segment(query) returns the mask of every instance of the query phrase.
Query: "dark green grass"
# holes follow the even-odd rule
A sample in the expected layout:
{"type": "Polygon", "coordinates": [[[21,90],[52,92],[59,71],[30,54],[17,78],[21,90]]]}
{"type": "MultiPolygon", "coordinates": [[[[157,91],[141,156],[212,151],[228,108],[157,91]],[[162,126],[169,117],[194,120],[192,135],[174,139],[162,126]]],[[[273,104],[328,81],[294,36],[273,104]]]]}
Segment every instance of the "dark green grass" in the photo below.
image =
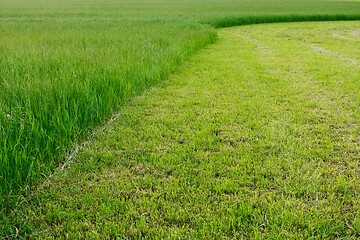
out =
{"type": "Polygon", "coordinates": [[[220,28],[236,26],[256,24],[267,23],[295,22],[330,21],[343,21],[360,20],[360,14],[319,14],[305,15],[307,14],[294,15],[288,14],[290,15],[277,15],[271,16],[267,15],[259,16],[232,17],[220,18],[208,21],[211,25],[217,28],[220,28]]]}
{"type": "Polygon", "coordinates": [[[77,140],[82,138],[95,126],[100,124],[126,101],[164,78],[191,53],[214,41],[216,36],[213,30],[194,24],[149,23],[116,25],[118,24],[86,23],[78,25],[71,24],[37,23],[20,24],[16,23],[3,23],[0,28],[2,32],[0,46],[3,50],[1,62],[0,120],[1,158],[0,166],[1,198],[9,193],[23,187],[43,174],[47,174],[64,159],[65,151],[77,140]]]}
{"type": "Polygon", "coordinates": [[[20,1],[1,0],[0,17],[0,156],[0,204],[2,209],[10,210],[17,201],[20,192],[25,192],[34,185],[41,176],[45,177],[59,164],[63,162],[67,151],[71,149],[71,145],[84,139],[95,126],[99,126],[129,99],[162,80],[192,53],[215,40],[215,33],[213,27],[219,27],[270,22],[332,20],[348,20],[359,19],[360,2],[354,1],[282,1],[278,0],[236,1],[212,1],[208,0],[194,1],[162,0],[146,1],[106,1],[61,0],[48,2],[44,0],[20,1]]]}
{"type": "Polygon", "coordinates": [[[141,238],[156,239],[354,239],[360,238],[359,144],[360,129],[359,70],[359,22],[309,23],[260,25],[220,30],[218,42],[193,57],[165,82],[133,100],[120,111],[117,118],[98,131],[94,138],[64,170],[58,170],[4,219],[3,232],[10,237],[24,237],[32,239],[63,238],[86,239],[137,239],[141,238]]]}

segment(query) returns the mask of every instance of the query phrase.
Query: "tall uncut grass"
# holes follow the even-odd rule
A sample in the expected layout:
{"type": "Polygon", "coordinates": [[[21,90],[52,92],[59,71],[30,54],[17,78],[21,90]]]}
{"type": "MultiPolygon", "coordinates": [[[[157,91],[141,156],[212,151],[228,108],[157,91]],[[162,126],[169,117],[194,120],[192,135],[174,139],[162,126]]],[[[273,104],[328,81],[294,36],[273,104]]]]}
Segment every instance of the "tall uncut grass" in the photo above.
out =
{"type": "Polygon", "coordinates": [[[25,191],[41,176],[46,176],[61,162],[73,143],[86,137],[90,130],[99,125],[126,101],[166,77],[190,54],[212,42],[217,38],[213,28],[256,23],[293,21],[344,20],[360,19],[360,2],[342,1],[307,0],[303,1],[263,0],[250,1],[240,0],[235,2],[231,0],[219,1],[203,0],[199,1],[183,0],[121,1],[107,0],[76,1],[60,0],[50,2],[43,0],[0,0],[0,176],[0,204],[6,208],[14,203],[19,192],[25,191]]]}
{"type": "Polygon", "coordinates": [[[26,24],[8,23],[1,25],[0,48],[2,52],[0,75],[1,79],[0,90],[0,137],[1,151],[0,173],[1,187],[0,196],[11,193],[37,178],[42,174],[46,174],[63,159],[64,152],[75,141],[85,136],[89,130],[103,121],[126,100],[167,76],[187,55],[215,40],[215,32],[196,24],[147,23],[137,24],[63,24],[59,25],[53,24],[30,23],[26,24]]]}
{"type": "Polygon", "coordinates": [[[307,15],[282,15],[266,16],[268,15],[260,16],[255,16],[233,17],[228,17],[220,18],[208,21],[216,28],[220,28],[236,26],[256,24],[267,23],[295,22],[323,21],[345,21],[356,20],[360,19],[360,14],[321,14],[307,15]]]}

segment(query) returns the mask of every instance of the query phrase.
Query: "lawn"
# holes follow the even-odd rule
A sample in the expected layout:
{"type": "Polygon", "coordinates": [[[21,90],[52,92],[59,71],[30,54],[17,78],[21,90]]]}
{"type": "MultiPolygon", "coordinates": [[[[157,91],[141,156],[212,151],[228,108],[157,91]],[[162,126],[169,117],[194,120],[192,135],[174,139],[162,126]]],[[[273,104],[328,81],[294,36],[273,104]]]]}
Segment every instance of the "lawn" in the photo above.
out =
{"type": "Polygon", "coordinates": [[[218,40],[194,55],[165,80],[123,105],[120,111],[105,125],[94,132],[77,155],[31,191],[15,209],[8,212],[1,230],[7,237],[96,239],[113,238],[146,238],[217,239],[221,238],[290,239],[333,239],[338,238],[355,239],[360,237],[359,118],[360,21],[350,22],[291,23],[252,25],[218,30],[218,40]]]}
{"type": "MultiPolygon", "coordinates": [[[[103,143],[93,143],[91,139],[99,137],[103,125],[110,119],[125,122],[114,134],[132,144],[116,162],[114,172],[125,171],[131,165],[121,165],[128,157],[135,161],[152,160],[170,171],[165,173],[166,179],[171,179],[173,167],[155,154],[171,154],[168,160],[184,167],[183,174],[189,174],[186,169],[194,168],[193,159],[211,161],[220,171],[237,159],[249,159],[253,172],[271,160],[256,162],[264,154],[274,154],[285,163],[294,161],[307,166],[308,159],[333,159],[323,164],[330,168],[334,162],[343,162],[339,177],[333,181],[345,181],[345,188],[358,185],[358,179],[354,173],[358,168],[358,134],[357,123],[360,91],[356,81],[359,77],[359,22],[340,23],[309,25],[277,25],[285,28],[254,24],[264,23],[339,20],[360,20],[360,1],[296,0],[226,0],[222,1],[206,0],[195,1],[185,0],[118,0],[54,0],[0,0],[0,222],[0,231],[4,236],[27,235],[42,236],[37,230],[49,227],[48,214],[68,215],[71,223],[73,210],[69,212],[40,208],[44,219],[34,219],[31,214],[37,213],[30,205],[43,203],[36,198],[47,192],[36,189],[58,179],[49,176],[60,174],[57,169],[66,168],[72,161],[81,162],[87,159],[79,146],[100,147],[103,143]],[[166,109],[174,115],[156,115],[158,105],[163,101],[161,93],[150,113],[160,120],[164,117],[169,118],[158,129],[148,122],[142,121],[146,116],[125,118],[127,109],[137,102],[136,96],[147,99],[148,92],[177,86],[176,75],[199,85],[203,93],[184,88],[185,99],[183,105],[176,105],[177,94],[169,92],[173,99],[166,100],[172,109],[166,109]],[[221,47],[225,38],[236,39],[242,43],[233,42],[213,59],[202,72],[202,79],[197,79],[191,64],[206,64],[206,55],[202,61],[201,55],[221,47]],[[207,124],[190,120],[204,113],[209,110],[218,128],[212,130],[219,139],[214,140],[208,130],[200,131],[207,124]],[[238,101],[227,99],[229,94],[240,96],[251,94],[264,104],[238,101]],[[236,108],[248,117],[237,123],[239,115],[227,116],[221,108],[236,108]],[[247,85],[238,93],[234,93],[236,85],[225,83],[228,79],[247,85]],[[251,24],[238,30],[217,30],[217,28],[251,24]],[[222,64],[228,51],[235,54],[233,62],[222,64]],[[210,80],[225,81],[218,87],[216,83],[200,84],[208,76],[210,80]],[[175,127],[181,137],[161,132],[175,127]],[[207,45],[207,50],[187,62],[192,55],[207,45]],[[210,102],[223,97],[225,105],[217,106],[210,102]],[[290,143],[295,153],[282,155],[290,143]],[[121,129],[136,130],[141,139],[121,129]],[[244,131],[256,139],[249,142],[248,136],[237,136],[244,131]],[[184,147],[188,140],[193,145],[178,150],[177,141],[184,147]],[[171,145],[162,148],[153,138],[171,145]],[[209,102],[193,99],[205,94],[209,102]],[[222,120],[232,122],[223,131],[222,120]],[[151,145],[136,146],[150,138],[151,145]],[[269,88],[268,92],[255,92],[262,87],[269,88]],[[224,146],[232,151],[220,155],[224,146]],[[273,143],[264,141],[264,136],[272,139],[273,143]],[[228,70],[241,62],[238,69],[228,70]],[[153,135],[145,136],[151,130],[153,135]],[[226,70],[218,70],[222,65],[226,70]],[[265,84],[273,81],[270,87],[265,84]],[[79,149],[79,157],[75,156],[79,149]]],[[[353,203],[349,214],[337,214],[346,220],[341,230],[328,231],[329,236],[355,236],[358,231],[357,205],[353,203]]],[[[229,231],[217,231],[218,227],[208,222],[213,230],[202,228],[206,234],[230,236],[229,231]]],[[[203,226],[199,222],[176,234],[180,236],[200,237],[199,232],[189,234],[188,229],[203,226]]],[[[134,232],[119,229],[120,233],[130,236],[140,236],[142,229],[132,226],[134,232]]],[[[231,178],[223,183],[241,191],[239,183],[231,178]]],[[[86,168],[79,163],[77,170],[86,177],[86,168]]],[[[67,232],[60,217],[59,234],[67,232]]],[[[103,136],[116,146],[120,144],[109,136],[103,136]]],[[[118,147],[104,154],[112,158],[118,147]]],[[[209,180],[200,176],[197,180],[205,183],[209,180]]],[[[343,202],[333,205],[343,210],[343,202]]],[[[295,169],[288,174],[304,173],[295,169]]],[[[91,160],[98,155],[89,152],[91,160]]],[[[54,196],[54,207],[60,200],[54,196]]],[[[68,205],[77,202],[70,197],[68,205]]],[[[214,201],[220,204],[222,199],[215,197],[214,201]]],[[[46,233],[56,236],[52,229],[46,233]]],[[[203,174],[212,174],[208,168],[203,174]]],[[[105,167],[99,162],[99,170],[105,167]]],[[[247,187],[245,179],[240,183],[247,187]]],[[[183,195],[191,198],[191,193],[183,195]]],[[[150,185],[157,183],[149,180],[150,185]]]]}
{"type": "Polygon", "coordinates": [[[219,2],[206,0],[197,1],[159,0],[147,1],[79,0],[75,1],[61,0],[49,2],[45,0],[1,0],[0,17],[0,48],[1,52],[0,67],[0,199],[0,209],[9,209],[18,201],[19,195],[28,191],[40,178],[48,176],[57,165],[64,163],[66,155],[73,145],[84,140],[95,127],[100,125],[129,100],[151,86],[163,80],[193,53],[216,40],[215,27],[271,22],[360,19],[359,9],[360,5],[358,1],[282,1],[278,0],[234,1],[227,0],[219,2]]]}

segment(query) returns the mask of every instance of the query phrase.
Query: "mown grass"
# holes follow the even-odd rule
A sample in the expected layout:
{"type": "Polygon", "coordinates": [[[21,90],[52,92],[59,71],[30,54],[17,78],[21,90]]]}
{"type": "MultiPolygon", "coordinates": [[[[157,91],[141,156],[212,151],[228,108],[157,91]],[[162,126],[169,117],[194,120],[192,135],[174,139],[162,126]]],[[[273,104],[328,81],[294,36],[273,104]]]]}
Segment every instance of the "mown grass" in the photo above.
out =
{"type": "Polygon", "coordinates": [[[129,99],[165,78],[185,59],[192,53],[215,40],[216,36],[213,27],[218,27],[268,22],[328,20],[346,20],[359,19],[360,3],[355,1],[282,1],[278,0],[238,1],[221,1],[221,3],[206,0],[198,1],[122,1],[107,0],[103,1],[55,1],[49,2],[44,0],[24,1],[15,1],[1,0],[0,23],[0,156],[0,207],[5,215],[17,202],[20,194],[29,190],[41,176],[46,177],[64,158],[71,145],[87,136],[92,129],[105,121],[129,99]]]}
{"type": "Polygon", "coordinates": [[[359,53],[356,47],[359,43],[359,22],[335,23],[305,23],[250,26],[220,30],[218,42],[197,54],[165,82],[132,101],[120,111],[118,118],[105,127],[66,170],[57,172],[10,214],[5,230],[11,237],[20,236],[30,238],[77,238],[88,239],[121,238],[242,239],[246,238],[265,239],[355,239],[360,237],[359,119],[359,53]]]}

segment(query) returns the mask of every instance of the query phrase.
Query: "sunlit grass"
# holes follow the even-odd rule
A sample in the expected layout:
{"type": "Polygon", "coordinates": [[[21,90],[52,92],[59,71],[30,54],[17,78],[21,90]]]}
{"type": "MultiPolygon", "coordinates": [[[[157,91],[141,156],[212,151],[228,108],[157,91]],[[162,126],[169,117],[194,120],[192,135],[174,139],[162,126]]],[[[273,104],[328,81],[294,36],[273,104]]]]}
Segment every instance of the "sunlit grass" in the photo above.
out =
{"type": "MultiPolygon", "coordinates": [[[[206,0],[197,1],[155,0],[150,2],[122,0],[88,1],[81,0],[73,1],[68,0],[48,1],[44,0],[22,1],[0,0],[0,167],[0,205],[6,214],[18,201],[20,195],[37,185],[37,180],[41,177],[46,178],[58,165],[63,163],[67,151],[71,150],[72,145],[87,137],[90,131],[103,123],[128,100],[168,77],[187,57],[216,39],[215,27],[274,22],[303,21],[348,20],[359,19],[359,1],[287,1],[277,0],[237,1],[227,0],[219,2],[206,0]]],[[[342,49],[344,57],[349,52],[354,53],[343,59],[356,63],[356,50],[342,49]]],[[[312,48],[322,51],[316,44],[312,48]]],[[[324,50],[332,57],[331,50],[324,50]]]]}
{"type": "Polygon", "coordinates": [[[119,117],[98,134],[63,171],[58,171],[34,191],[19,208],[11,212],[5,230],[11,236],[25,236],[31,238],[149,238],[216,239],[226,238],[245,239],[315,239],[358,238],[360,233],[359,146],[360,125],[358,92],[359,66],[345,59],[360,60],[358,55],[352,51],[359,43],[358,37],[353,38],[359,29],[359,22],[342,23],[310,23],[259,25],[219,30],[219,41],[195,55],[165,82],[132,101],[119,112],[119,117]],[[319,48],[328,50],[319,52],[319,48]]]}

